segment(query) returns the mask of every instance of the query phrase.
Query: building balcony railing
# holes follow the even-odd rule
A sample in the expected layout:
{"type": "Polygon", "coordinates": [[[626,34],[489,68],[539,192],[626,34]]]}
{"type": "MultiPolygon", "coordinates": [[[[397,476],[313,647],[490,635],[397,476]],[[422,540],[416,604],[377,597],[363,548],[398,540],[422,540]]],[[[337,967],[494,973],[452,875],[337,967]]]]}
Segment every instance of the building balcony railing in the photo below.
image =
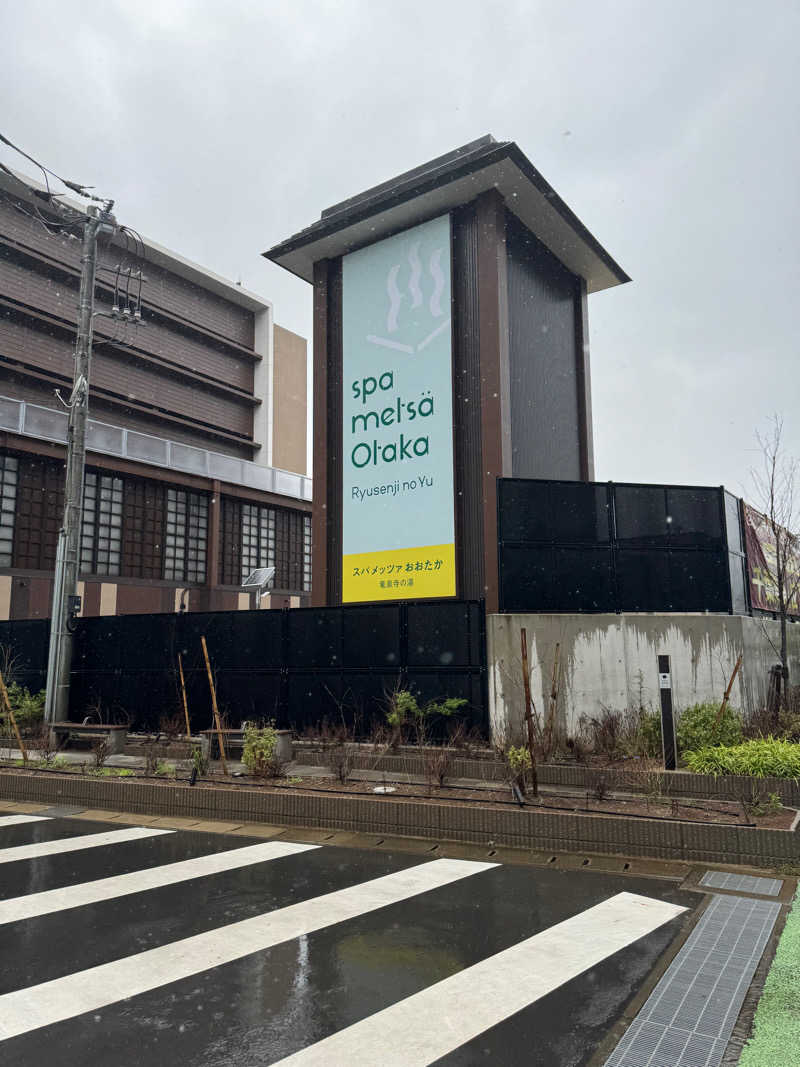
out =
{"type": "MultiPolygon", "coordinates": [[[[306,501],[312,500],[312,479],[305,476],[128,429],[90,419],[87,434],[87,447],[89,451],[190,474],[219,479],[227,483],[306,501]]],[[[66,445],[68,417],[67,413],[0,395],[0,430],[66,445]]]]}

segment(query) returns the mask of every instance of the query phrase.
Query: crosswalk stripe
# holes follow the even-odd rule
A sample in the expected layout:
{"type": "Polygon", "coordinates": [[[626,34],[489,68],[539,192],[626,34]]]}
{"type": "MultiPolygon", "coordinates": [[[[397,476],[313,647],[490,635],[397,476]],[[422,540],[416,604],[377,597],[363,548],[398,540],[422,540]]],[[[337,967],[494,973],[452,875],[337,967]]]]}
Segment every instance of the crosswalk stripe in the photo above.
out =
{"type": "Polygon", "coordinates": [[[79,884],[21,896],[0,902],[0,925],[104,901],[201,877],[238,869],[255,864],[308,851],[320,846],[287,842],[267,842],[218,853],[212,854],[79,884]]]}
{"type": "Polygon", "coordinates": [[[425,1067],[454,1050],[687,910],[681,906],[624,892],[449,977],[276,1063],[273,1067],[320,1067],[357,1062],[393,1067],[425,1067]]]}
{"type": "Polygon", "coordinates": [[[0,1041],[113,1004],[294,939],[430,891],[495,867],[492,863],[439,859],[339,890],[76,973],[0,996],[0,1041]]]}
{"type": "Polygon", "coordinates": [[[45,816],[29,815],[21,814],[19,815],[12,815],[0,816],[0,829],[10,826],[36,822],[45,821],[49,821],[49,817],[45,816]]]}
{"type": "Polygon", "coordinates": [[[19,846],[0,849],[0,864],[38,858],[131,841],[174,832],[174,830],[144,827],[131,827],[123,829],[41,842],[37,842],[19,846]]]}

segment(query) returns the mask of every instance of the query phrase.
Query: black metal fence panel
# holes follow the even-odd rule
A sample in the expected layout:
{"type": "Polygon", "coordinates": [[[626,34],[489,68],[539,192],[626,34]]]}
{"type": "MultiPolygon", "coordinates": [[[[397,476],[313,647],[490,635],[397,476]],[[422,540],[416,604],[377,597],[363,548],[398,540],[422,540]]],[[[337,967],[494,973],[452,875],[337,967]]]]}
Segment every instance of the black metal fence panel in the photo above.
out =
{"type": "Polygon", "coordinates": [[[498,521],[501,612],[591,613],[632,611],[665,612],[718,612],[747,611],[743,576],[746,570],[738,518],[738,503],[720,488],[500,479],[498,483],[498,521]]]}
{"type": "MultiPolygon", "coordinates": [[[[422,700],[461,697],[467,701],[463,718],[485,734],[489,725],[486,692],[485,620],[482,602],[450,600],[365,606],[258,611],[119,616],[79,619],[75,634],[71,683],[71,716],[78,719],[93,710],[106,721],[128,722],[136,730],[157,730],[165,718],[183,717],[177,659],[181,657],[193,730],[211,727],[210,692],[200,638],[206,638],[220,709],[233,727],[245,720],[274,719],[279,727],[290,727],[300,732],[327,719],[331,725],[347,725],[364,737],[376,723],[384,721],[387,695],[408,687],[422,700]]],[[[45,685],[50,620],[0,623],[0,648],[10,649],[18,681],[36,692],[45,685]]]]}

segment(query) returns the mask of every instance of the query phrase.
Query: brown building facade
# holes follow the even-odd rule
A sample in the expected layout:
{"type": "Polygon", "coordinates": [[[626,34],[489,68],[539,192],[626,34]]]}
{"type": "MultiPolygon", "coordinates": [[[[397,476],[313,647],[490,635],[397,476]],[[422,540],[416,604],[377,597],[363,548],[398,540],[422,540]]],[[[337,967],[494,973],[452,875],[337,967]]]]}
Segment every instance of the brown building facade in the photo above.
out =
{"type": "MultiPolygon", "coordinates": [[[[256,567],[276,566],[275,586],[260,606],[299,606],[307,601],[311,583],[311,484],[306,465],[306,340],[274,324],[270,303],[150,242],[119,234],[99,248],[81,551],[83,614],[90,615],[159,611],[247,608],[255,603],[241,582],[256,567]]],[[[71,393],[80,265],[80,240],[61,230],[43,202],[12,177],[0,174],[0,619],[48,616],[58,530],[62,520],[67,413],[63,403],[71,393]]]]}

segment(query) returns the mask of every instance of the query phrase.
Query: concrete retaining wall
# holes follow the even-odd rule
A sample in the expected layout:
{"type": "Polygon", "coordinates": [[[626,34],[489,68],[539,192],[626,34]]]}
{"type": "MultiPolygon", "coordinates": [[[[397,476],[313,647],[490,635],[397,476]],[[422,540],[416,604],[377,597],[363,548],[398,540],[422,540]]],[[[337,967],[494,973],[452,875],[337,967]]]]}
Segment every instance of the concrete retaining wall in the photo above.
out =
{"type": "Polygon", "coordinates": [[[217,789],[199,786],[26,774],[6,770],[0,774],[0,795],[3,799],[73,805],[140,813],[269,823],[487,844],[542,850],[634,856],[771,867],[798,862],[800,836],[791,832],[637,819],[602,818],[514,809],[492,809],[488,807],[400,801],[385,798],[310,795],[266,789],[217,789]]]}
{"type": "MultiPolygon", "coordinates": [[[[523,694],[519,631],[523,625],[527,631],[533,700],[539,712],[547,708],[556,643],[560,645],[561,679],[558,714],[561,725],[568,734],[575,733],[580,716],[597,717],[605,707],[617,711],[643,706],[659,710],[657,655],[668,654],[671,658],[673,701],[677,712],[700,701],[721,699],[738,655],[743,654],[743,663],[730,702],[747,713],[765,704],[770,666],[778,661],[779,623],[771,619],[741,616],[671,614],[579,615],[508,614],[487,616],[487,644],[491,730],[494,740],[504,736],[518,744],[522,739],[523,694]]],[[[789,623],[790,673],[797,679],[800,668],[800,625],[789,623]]]]}

